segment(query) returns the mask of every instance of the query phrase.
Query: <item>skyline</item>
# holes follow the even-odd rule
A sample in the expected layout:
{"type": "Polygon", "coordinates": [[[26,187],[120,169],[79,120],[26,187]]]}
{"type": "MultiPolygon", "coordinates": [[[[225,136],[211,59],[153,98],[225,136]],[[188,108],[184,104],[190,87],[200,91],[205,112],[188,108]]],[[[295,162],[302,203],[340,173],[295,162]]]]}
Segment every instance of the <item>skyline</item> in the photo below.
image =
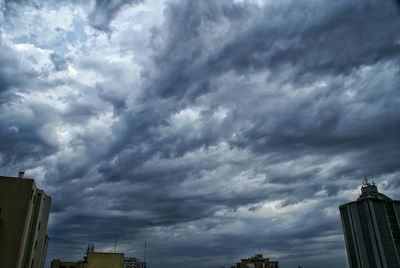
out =
{"type": "Polygon", "coordinates": [[[204,263],[217,268],[260,252],[280,262],[280,267],[347,267],[347,259],[338,206],[358,198],[361,183],[365,176],[375,181],[381,191],[394,199],[400,199],[400,108],[400,10],[398,1],[358,0],[282,0],[232,1],[136,0],[86,1],[70,0],[0,0],[0,174],[13,177],[21,169],[54,199],[48,229],[50,238],[47,259],[79,260],[88,243],[94,243],[99,251],[113,251],[115,236],[118,232],[118,248],[127,255],[142,258],[144,240],[148,242],[148,259],[152,267],[178,267],[199,268],[204,263]]]}

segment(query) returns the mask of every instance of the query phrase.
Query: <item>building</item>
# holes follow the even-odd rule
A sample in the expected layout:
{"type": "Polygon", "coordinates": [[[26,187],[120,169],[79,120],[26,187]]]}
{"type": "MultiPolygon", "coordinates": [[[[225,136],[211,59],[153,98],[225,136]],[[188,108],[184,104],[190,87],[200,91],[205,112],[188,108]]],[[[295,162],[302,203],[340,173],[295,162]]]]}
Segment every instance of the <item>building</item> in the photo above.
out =
{"type": "Polygon", "coordinates": [[[400,201],[393,200],[381,193],[379,193],[376,185],[365,180],[361,187],[361,194],[357,200],[340,206],[340,211],[350,268],[400,268],[400,201]]]}
{"type": "Polygon", "coordinates": [[[93,252],[89,252],[87,258],[88,265],[87,268],[124,268],[124,253],[113,253],[93,252]]]}
{"type": "Polygon", "coordinates": [[[94,252],[92,251],[87,253],[87,256],[85,256],[84,260],[76,262],[66,262],[56,259],[51,262],[51,268],[124,268],[124,253],[116,253],[94,252]]]}
{"type": "Polygon", "coordinates": [[[146,263],[136,258],[130,257],[126,257],[124,260],[124,268],[146,268],[146,263]]]}
{"type": "Polygon", "coordinates": [[[233,267],[240,268],[279,268],[279,262],[277,261],[270,261],[270,259],[269,258],[265,258],[264,259],[263,254],[256,254],[255,256],[247,258],[248,259],[241,259],[241,262],[236,264],[237,265],[233,267]]]}
{"type": "Polygon", "coordinates": [[[51,268],[87,268],[87,263],[83,261],[73,262],[64,262],[58,259],[56,259],[51,262],[51,268]]]}
{"type": "Polygon", "coordinates": [[[46,235],[48,219],[50,211],[51,202],[51,198],[45,194],[43,190],[37,188],[33,179],[23,179],[24,173],[20,172],[18,177],[10,177],[0,176],[0,267],[30,268],[42,268],[45,262],[49,237],[46,235]]]}

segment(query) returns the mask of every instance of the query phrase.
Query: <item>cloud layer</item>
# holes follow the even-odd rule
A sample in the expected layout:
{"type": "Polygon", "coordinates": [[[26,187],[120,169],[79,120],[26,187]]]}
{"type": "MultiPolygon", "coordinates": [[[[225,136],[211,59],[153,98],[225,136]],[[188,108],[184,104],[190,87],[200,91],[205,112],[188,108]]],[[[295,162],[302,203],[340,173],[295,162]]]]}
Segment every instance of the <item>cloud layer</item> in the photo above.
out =
{"type": "Polygon", "coordinates": [[[357,197],[361,180],[365,176],[372,178],[387,195],[399,199],[400,97],[400,11],[395,1],[305,1],[246,1],[162,1],[4,1],[0,2],[0,173],[11,176],[23,168],[54,200],[49,228],[50,242],[48,258],[80,259],[88,242],[95,243],[99,250],[112,251],[116,232],[119,238],[118,249],[132,256],[142,257],[144,240],[148,242],[148,259],[153,267],[216,267],[230,264],[259,252],[279,260],[283,268],[302,264],[308,267],[345,267],[347,262],[337,206],[357,197]]]}

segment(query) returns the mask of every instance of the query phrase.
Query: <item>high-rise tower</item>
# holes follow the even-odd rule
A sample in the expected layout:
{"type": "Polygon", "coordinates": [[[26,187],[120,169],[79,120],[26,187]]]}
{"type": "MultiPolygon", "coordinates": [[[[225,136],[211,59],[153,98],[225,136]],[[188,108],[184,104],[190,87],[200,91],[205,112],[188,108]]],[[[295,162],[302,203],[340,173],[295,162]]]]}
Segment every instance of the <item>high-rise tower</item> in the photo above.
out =
{"type": "Polygon", "coordinates": [[[51,198],[41,190],[37,188],[33,179],[24,179],[22,171],[17,178],[0,176],[0,267],[31,268],[42,268],[45,262],[48,240],[46,232],[51,202],[51,198]]]}
{"type": "Polygon", "coordinates": [[[340,211],[350,268],[400,268],[400,201],[393,200],[381,193],[379,193],[376,185],[365,180],[361,187],[361,194],[357,200],[340,206],[340,211]]]}

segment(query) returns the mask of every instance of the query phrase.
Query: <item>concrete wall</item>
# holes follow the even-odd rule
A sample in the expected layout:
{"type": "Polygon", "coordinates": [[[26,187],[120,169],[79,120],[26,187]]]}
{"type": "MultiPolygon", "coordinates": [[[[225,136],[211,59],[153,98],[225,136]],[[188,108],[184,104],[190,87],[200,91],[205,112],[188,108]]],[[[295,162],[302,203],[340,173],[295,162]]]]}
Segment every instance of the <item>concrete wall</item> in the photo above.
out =
{"type": "Polygon", "coordinates": [[[4,177],[0,177],[0,206],[1,210],[0,221],[0,261],[1,267],[9,267],[24,268],[29,266],[24,264],[23,261],[28,242],[29,234],[29,229],[31,222],[34,207],[33,204],[33,199],[36,188],[35,184],[33,180],[4,177]]]}
{"type": "Polygon", "coordinates": [[[89,253],[88,254],[88,267],[86,268],[124,268],[124,254],[122,253],[105,253],[95,252],[91,252],[89,253]]]}
{"type": "Polygon", "coordinates": [[[400,267],[400,244],[397,238],[400,234],[399,222],[396,215],[396,207],[397,201],[385,200],[369,198],[370,199],[363,199],[340,206],[340,211],[348,255],[349,265],[350,268],[385,268],[400,267]]]}
{"type": "Polygon", "coordinates": [[[87,263],[79,262],[64,262],[60,260],[53,260],[51,263],[51,268],[87,268],[87,263]]]}
{"type": "Polygon", "coordinates": [[[51,199],[41,190],[36,188],[34,180],[30,179],[7,177],[0,176],[0,207],[1,211],[0,216],[0,267],[31,268],[43,268],[47,245],[46,236],[47,224],[50,211],[51,199]]]}
{"type": "Polygon", "coordinates": [[[35,200],[35,214],[34,219],[32,222],[32,228],[31,235],[32,233],[31,246],[32,250],[30,254],[30,260],[34,261],[33,263],[34,267],[42,268],[44,266],[47,248],[46,245],[46,236],[47,226],[51,204],[51,198],[45,194],[43,190],[38,190],[35,200]]]}

